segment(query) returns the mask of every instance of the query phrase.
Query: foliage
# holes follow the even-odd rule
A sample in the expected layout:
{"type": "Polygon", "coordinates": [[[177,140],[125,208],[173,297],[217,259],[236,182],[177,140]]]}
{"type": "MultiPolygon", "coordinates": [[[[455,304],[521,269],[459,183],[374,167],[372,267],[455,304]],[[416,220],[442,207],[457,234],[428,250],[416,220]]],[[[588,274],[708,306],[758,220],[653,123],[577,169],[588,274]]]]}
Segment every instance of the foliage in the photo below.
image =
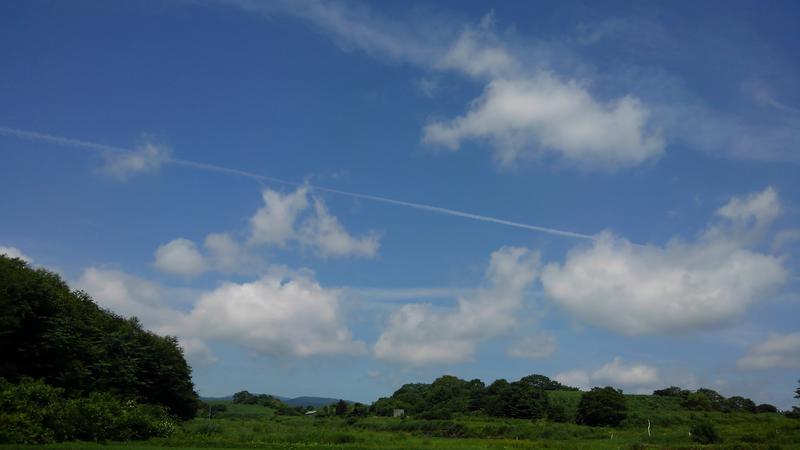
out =
{"type": "Polygon", "coordinates": [[[713,422],[707,419],[697,419],[692,425],[690,431],[692,438],[692,440],[701,444],[710,444],[720,442],[722,440],[713,422]]]}
{"type": "Polygon", "coordinates": [[[366,405],[365,405],[361,403],[357,402],[353,404],[353,408],[351,412],[350,413],[351,416],[356,417],[366,417],[368,413],[368,409],[366,405]]]}
{"type": "Polygon", "coordinates": [[[0,442],[35,444],[70,440],[95,441],[143,439],[169,435],[176,426],[163,407],[139,404],[132,401],[123,401],[109,393],[94,392],[87,397],[77,398],[65,398],[63,389],[50,386],[42,381],[25,378],[14,384],[0,379],[0,442]]]}
{"type": "Polygon", "coordinates": [[[480,414],[496,417],[535,419],[545,417],[548,406],[547,392],[541,386],[557,386],[547,378],[539,375],[527,377],[515,382],[510,383],[505,380],[498,380],[486,387],[482,381],[477,379],[467,381],[446,374],[430,384],[415,383],[404,385],[388,398],[381,398],[372,404],[370,412],[377,415],[388,416],[397,408],[405,410],[407,414],[431,420],[449,419],[455,415],[480,414]]]}
{"type": "Polygon", "coordinates": [[[217,417],[221,413],[227,412],[227,405],[223,403],[216,402],[212,403],[206,402],[201,402],[198,412],[198,417],[212,418],[217,417]]]}
{"type": "Polygon", "coordinates": [[[681,388],[676,386],[672,386],[659,390],[655,390],[653,393],[654,396],[672,397],[676,397],[685,399],[690,393],[690,391],[681,388]]]}
{"type": "Polygon", "coordinates": [[[577,423],[592,426],[617,426],[626,418],[627,408],[625,398],[621,392],[611,387],[599,388],[595,387],[590,391],[583,394],[578,407],[576,419],[577,423]]]}
{"type": "Polygon", "coordinates": [[[756,413],[756,404],[752,400],[739,396],[735,396],[727,399],[727,410],[734,412],[745,412],[756,413]]]}
{"type": "Polygon", "coordinates": [[[695,392],[688,395],[681,405],[687,409],[697,411],[708,411],[712,410],[712,406],[711,402],[708,397],[704,393],[700,392],[695,392]]]}
{"type": "Polygon", "coordinates": [[[546,416],[549,421],[555,422],[562,423],[570,421],[570,418],[564,405],[559,403],[552,403],[548,405],[546,416]]]}
{"type": "Polygon", "coordinates": [[[778,411],[777,407],[771,404],[765,404],[767,403],[763,404],[760,404],[756,406],[756,408],[755,412],[760,413],[777,413],[778,411]]]}
{"type": "MultiPolygon", "coordinates": [[[[682,407],[678,398],[644,395],[625,395],[629,417],[614,429],[548,421],[489,417],[480,415],[456,415],[450,420],[422,420],[414,417],[400,418],[370,416],[362,418],[329,416],[293,417],[275,415],[273,409],[257,405],[234,404],[230,401],[214,400],[227,405],[227,410],[215,419],[198,418],[181,424],[170,436],[137,443],[115,443],[105,446],[82,443],[61,444],[57,446],[13,447],[0,445],[0,450],[105,450],[116,448],[134,450],[152,450],[156,448],[182,448],[188,450],[250,448],[335,450],[403,450],[407,449],[448,450],[471,448],[491,450],[512,449],[586,450],[593,449],[615,450],[636,448],[686,450],[704,448],[690,437],[689,431],[696,418],[682,407]],[[647,418],[652,421],[652,437],[646,436],[647,418]]],[[[724,443],[707,447],[721,450],[748,449],[796,449],[800,440],[800,423],[778,414],[725,413],[712,411],[704,414],[715,426],[724,443]]],[[[563,405],[569,415],[573,415],[583,393],[574,391],[549,391],[550,402],[563,405]]]]}
{"type": "Polygon", "coordinates": [[[705,395],[709,402],[711,410],[718,411],[729,411],[728,405],[726,400],[724,396],[715,391],[711,389],[705,388],[701,388],[696,391],[696,393],[705,395]]]}
{"type": "Polygon", "coordinates": [[[336,403],[335,412],[336,416],[341,416],[346,414],[348,410],[348,407],[347,402],[341,399],[336,403]]]}
{"type": "Polygon", "coordinates": [[[42,379],[49,385],[61,388],[66,397],[84,397],[94,392],[107,392],[121,398],[165,406],[176,416],[185,419],[194,418],[197,408],[197,397],[191,379],[191,371],[175,338],[159,336],[144,330],[136,318],[127,320],[98,307],[87,294],[77,291],[71,291],[58,275],[42,269],[32,269],[24,261],[0,255],[0,355],[0,376],[14,383],[26,377],[42,379]]]}
{"type": "Polygon", "coordinates": [[[305,410],[300,407],[291,407],[279,399],[267,394],[254,394],[244,390],[233,394],[233,404],[250,405],[256,405],[273,409],[278,415],[295,416],[302,415],[305,410]]]}
{"type": "Polygon", "coordinates": [[[253,394],[245,390],[233,394],[233,403],[238,404],[259,405],[272,408],[279,410],[294,409],[279,399],[267,394],[253,394]]]}
{"type": "Polygon", "coordinates": [[[518,381],[528,384],[535,388],[550,391],[578,391],[578,388],[564,385],[558,381],[552,380],[546,376],[538,374],[534,374],[523,377],[518,381]]]}

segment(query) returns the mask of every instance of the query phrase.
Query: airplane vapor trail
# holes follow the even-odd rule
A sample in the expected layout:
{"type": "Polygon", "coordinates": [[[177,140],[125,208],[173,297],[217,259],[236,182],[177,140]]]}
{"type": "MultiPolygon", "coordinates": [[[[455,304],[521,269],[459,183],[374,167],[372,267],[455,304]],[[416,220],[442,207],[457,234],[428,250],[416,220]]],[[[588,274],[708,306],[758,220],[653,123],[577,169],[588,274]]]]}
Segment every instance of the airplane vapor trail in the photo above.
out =
{"type": "MultiPolygon", "coordinates": [[[[528,224],[462,211],[431,205],[400,200],[379,196],[336,189],[272,177],[232,168],[173,157],[168,157],[164,163],[195,169],[248,178],[255,180],[294,186],[307,186],[313,190],[404,207],[485,222],[509,226],[564,237],[588,240],[596,240],[595,236],[547,227],[528,224]]],[[[0,135],[46,143],[101,152],[126,153],[132,153],[129,149],[36,132],[0,126],[0,135]]]]}

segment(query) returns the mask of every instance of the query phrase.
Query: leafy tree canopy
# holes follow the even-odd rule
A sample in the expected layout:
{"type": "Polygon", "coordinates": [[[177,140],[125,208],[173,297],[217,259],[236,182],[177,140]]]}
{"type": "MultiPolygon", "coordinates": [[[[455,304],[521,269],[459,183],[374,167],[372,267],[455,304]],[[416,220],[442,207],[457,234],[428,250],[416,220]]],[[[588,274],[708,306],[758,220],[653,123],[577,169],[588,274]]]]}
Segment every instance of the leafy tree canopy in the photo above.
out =
{"type": "Polygon", "coordinates": [[[96,392],[106,392],[120,398],[135,400],[142,403],[162,405],[180,419],[194,418],[198,405],[198,399],[191,380],[191,370],[175,337],[161,337],[143,329],[137,319],[125,319],[101,308],[85,293],[71,290],[58,275],[43,269],[34,269],[22,260],[0,255],[0,355],[0,376],[13,383],[27,377],[44,380],[47,384],[61,389],[66,397],[81,397],[96,392]]]}
{"type": "Polygon", "coordinates": [[[617,426],[627,417],[627,406],[622,392],[612,387],[606,387],[602,388],[596,387],[590,391],[583,394],[580,400],[576,416],[576,423],[594,426],[617,426]]]}

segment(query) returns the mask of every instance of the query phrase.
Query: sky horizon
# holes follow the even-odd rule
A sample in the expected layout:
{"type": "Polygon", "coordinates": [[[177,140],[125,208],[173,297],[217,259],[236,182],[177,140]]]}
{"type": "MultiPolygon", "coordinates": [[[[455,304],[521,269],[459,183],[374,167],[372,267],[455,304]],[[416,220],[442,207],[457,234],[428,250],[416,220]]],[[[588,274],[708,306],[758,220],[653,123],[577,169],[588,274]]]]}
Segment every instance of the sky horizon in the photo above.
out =
{"type": "Polygon", "coordinates": [[[143,4],[72,3],[38,0],[0,4],[0,178],[1,196],[0,252],[54,271],[116,314],[138,317],[147,329],[179,337],[201,396],[225,396],[240,390],[291,397],[305,395],[371,402],[409,382],[429,382],[444,374],[488,382],[539,373],[580,388],[611,385],[633,394],[666,387],[709,388],[790,410],[800,374],[800,191],[800,61],[794,55],[800,40],[800,8],[791,2],[640,3],[550,2],[421,2],[393,4],[346,1],[167,0],[143,4]]]}

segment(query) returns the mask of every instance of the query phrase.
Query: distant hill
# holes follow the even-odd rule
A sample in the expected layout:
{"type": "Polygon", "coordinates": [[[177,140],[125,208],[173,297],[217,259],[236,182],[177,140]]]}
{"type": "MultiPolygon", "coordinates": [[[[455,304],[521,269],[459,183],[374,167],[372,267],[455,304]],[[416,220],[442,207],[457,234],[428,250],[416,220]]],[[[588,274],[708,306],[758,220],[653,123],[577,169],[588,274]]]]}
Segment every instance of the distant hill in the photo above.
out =
{"type": "MultiPolygon", "coordinates": [[[[271,396],[279,400],[280,400],[290,406],[295,407],[299,406],[302,407],[319,407],[329,405],[338,402],[338,398],[317,397],[309,396],[302,396],[293,398],[275,395],[271,396]]],[[[234,397],[230,395],[229,396],[215,397],[201,397],[201,400],[206,401],[230,401],[234,397]]],[[[354,402],[346,401],[350,404],[354,402]]]]}
{"type": "MultiPolygon", "coordinates": [[[[277,397],[282,401],[290,406],[300,406],[304,407],[308,406],[313,407],[319,407],[337,403],[340,399],[322,397],[300,396],[302,397],[291,398],[277,397]]],[[[347,401],[349,403],[353,402],[347,401]]]]}

